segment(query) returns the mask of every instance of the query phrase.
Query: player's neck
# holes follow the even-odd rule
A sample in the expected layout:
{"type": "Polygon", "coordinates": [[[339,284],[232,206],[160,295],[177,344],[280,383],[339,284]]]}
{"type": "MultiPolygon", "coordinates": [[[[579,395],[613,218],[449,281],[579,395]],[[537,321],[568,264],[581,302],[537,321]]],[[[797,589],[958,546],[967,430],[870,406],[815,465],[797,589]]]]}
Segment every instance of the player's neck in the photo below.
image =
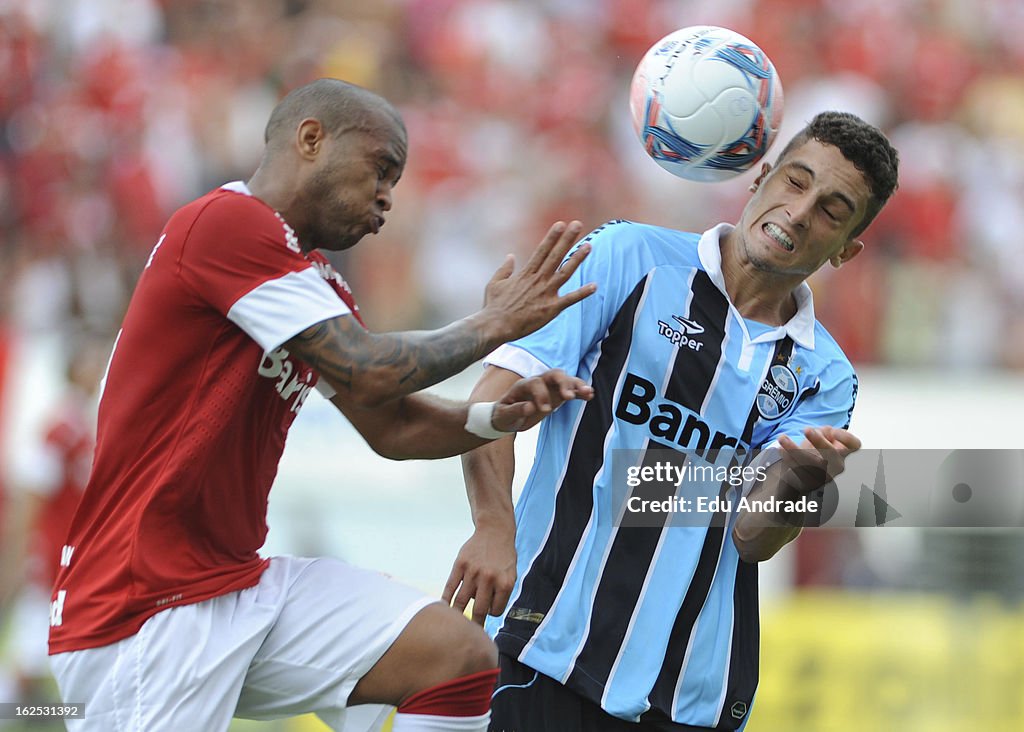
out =
{"type": "Polygon", "coordinates": [[[802,280],[798,277],[781,275],[759,270],[752,263],[740,261],[738,255],[731,247],[722,246],[722,271],[727,293],[731,302],[742,317],[773,326],[783,325],[795,315],[797,308],[793,292],[802,280]]]}
{"type": "Polygon", "coordinates": [[[780,296],[760,289],[730,286],[727,278],[727,289],[730,299],[742,317],[768,325],[775,326],[783,325],[795,315],[797,310],[796,302],[791,290],[780,296]]]}
{"type": "Polygon", "coordinates": [[[289,181],[284,179],[261,165],[246,184],[253,196],[259,199],[284,216],[291,207],[294,189],[289,181]]]}
{"type": "Polygon", "coordinates": [[[305,245],[305,237],[302,233],[304,229],[304,221],[296,209],[295,184],[293,180],[261,165],[246,183],[251,194],[275,210],[294,231],[298,235],[303,251],[307,252],[311,249],[305,245]]]}

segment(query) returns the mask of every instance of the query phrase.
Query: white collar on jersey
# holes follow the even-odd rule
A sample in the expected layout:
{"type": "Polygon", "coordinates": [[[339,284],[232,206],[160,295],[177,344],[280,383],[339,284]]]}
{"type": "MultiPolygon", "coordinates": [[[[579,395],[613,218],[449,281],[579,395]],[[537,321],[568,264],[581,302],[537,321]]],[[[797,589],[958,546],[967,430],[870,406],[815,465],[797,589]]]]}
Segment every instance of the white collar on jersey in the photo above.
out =
{"type": "Polygon", "coordinates": [[[239,180],[227,183],[221,186],[222,189],[250,196],[252,196],[252,193],[244,181],[239,180]]]}
{"type": "MultiPolygon", "coordinates": [[[[754,342],[776,340],[784,334],[804,348],[813,350],[815,321],[811,288],[805,281],[793,292],[797,307],[795,315],[785,324],[754,339],[754,342]]],[[[733,230],[734,226],[728,223],[721,223],[701,235],[698,245],[698,254],[701,262],[709,276],[721,292],[728,297],[723,276],[720,245],[720,238],[733,230]]],[[[730,299],[730,307],[734,309],[730,299]]]]}

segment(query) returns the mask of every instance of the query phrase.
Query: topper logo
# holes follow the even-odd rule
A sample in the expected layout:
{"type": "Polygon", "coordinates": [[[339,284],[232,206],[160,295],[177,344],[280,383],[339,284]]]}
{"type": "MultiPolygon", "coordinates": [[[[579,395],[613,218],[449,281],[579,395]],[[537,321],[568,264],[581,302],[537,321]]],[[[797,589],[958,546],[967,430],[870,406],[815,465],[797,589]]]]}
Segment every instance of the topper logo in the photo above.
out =
{"type": "Polygon", "coordinates": [[[690,336],[704,334],[704,327],[695,321],[673,315],[672,317],[682,328],[678,329],[663,321],[658,321],[659,333],[675,346],[688,348],[694,351],[700,351],[704,344],[699,340],[690,336]]]}

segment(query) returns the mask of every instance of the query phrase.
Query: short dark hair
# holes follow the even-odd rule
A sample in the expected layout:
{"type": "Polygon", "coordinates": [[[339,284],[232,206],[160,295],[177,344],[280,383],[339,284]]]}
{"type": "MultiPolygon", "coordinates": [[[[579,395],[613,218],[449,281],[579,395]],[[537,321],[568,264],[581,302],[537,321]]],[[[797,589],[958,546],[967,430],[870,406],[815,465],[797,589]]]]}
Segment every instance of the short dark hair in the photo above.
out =
{"type": "Polygon", "coordinates": [[[898,153],[879,129],[853,114],[844,112],[829,111],[820,113],[787,143],[778,158],[777,165],[793,150],[812,139],[836,147],[864,176],[871,190],[871,195],[864,217],[851,236],[856,236],[863,232],[874,219],[898,186],[898,153]]]}

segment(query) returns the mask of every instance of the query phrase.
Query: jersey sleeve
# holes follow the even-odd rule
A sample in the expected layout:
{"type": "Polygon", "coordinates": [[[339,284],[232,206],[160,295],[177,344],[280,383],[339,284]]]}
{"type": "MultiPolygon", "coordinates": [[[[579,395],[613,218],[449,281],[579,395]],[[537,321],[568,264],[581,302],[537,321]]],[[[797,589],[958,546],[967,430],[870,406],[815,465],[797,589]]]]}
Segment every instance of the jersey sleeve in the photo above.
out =
{"type": "Polygon", "coordinates": [[[626,221],[612,221],[591,232],[574,247],[567,259],[585,243],[590,243],[592,251],[563,287],[561,293],[572,291],[589,283],[597,283],[597,292],[565,310],[544,327],[525,337],[498,348],[485,359],[485,365],[500,366],[525,377],[534,376],[548,369],[558,368],[579,376],[581,364],[604,336],[622,304],[649,268],[639,226],[626,221]]]}
{"type": "Polygon", "coordinates": [[[808,427],[832,426],[845,429],[849,426],[856,400],[858,385],[857,377],[848,363],[836,363],[820,376],[815,388],[808,389],[799,398],[798,404],[791,415],[776,426],[765,442],[764,447],[777,446],[779,437],[786,434],[798,444],[804,439],[803,430],[808,427]]]}
{"type": "Polygon", "coordinates": [[[233,322],[269,352],[308,327],[324,320],[351,312],[349,308],[302,255],[293,231],[279,216],[260,202],[244,194],[226,193],[212,200],[195,220],[182,250],[179,271],[184,281],[203,300],[233,322]]]}

